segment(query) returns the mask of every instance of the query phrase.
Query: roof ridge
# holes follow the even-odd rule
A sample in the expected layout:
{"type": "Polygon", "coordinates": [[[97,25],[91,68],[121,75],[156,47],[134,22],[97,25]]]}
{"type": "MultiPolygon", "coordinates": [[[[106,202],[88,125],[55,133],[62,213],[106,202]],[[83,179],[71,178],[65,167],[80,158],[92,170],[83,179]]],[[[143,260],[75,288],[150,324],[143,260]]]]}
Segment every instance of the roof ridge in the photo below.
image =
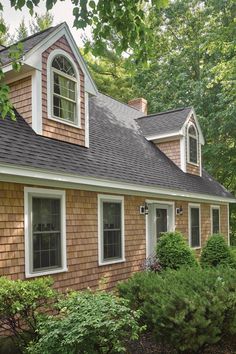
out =
{"type": "Polygon", "coordinates": [[[55,26],[51,26],[41,31],[34,33],[29,36],[25,37],[25,38],[20,40],[16,42],[11,44],[12,45],[6,46],[7,47],[1,49],[0,52],[1,53],[6,50],[7,50],[13,46],[17,45],[19,43],[23,43],[27,40],[35,37],[53,28],[54,28],[54,29],[60,25],[61,25],[61,23],[55,26]]]}
{"type": "Polygon", "coordinates": [[[170,113],[174,112],[183,111],[187,109],[191,109],[194,107],[189,106],[187,107],[178,108],[174,109],[160,112],[150,114],[140,117],[139,117],[135,119],[139,119],[146,118],[156,116],[170,113]]]}
{"type": "Polygon", "coordinates": [[[131,109],[136,110],[134,111],[142,113],[141,111],[136,108],[131,106],[127,103],[122,102],[122,101],[115,98],[111,96],[106,93],[104,93],[100,91],[98,91],[99,93],[110,98],[119,103],[126,106],[131,109]]]}

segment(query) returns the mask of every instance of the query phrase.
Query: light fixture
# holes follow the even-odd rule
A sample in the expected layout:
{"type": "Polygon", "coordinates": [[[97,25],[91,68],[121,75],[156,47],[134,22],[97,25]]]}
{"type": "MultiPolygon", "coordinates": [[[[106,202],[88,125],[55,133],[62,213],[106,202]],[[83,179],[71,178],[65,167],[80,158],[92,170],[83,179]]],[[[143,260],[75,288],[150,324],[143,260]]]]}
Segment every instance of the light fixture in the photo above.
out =
{"type": "Polygon", "coordinates": [[[183,215],[183,209],[181,205],[180,207],[176,208],[176,215],[183,215]]]}
{"type": "Polygon", "coordinates": [[[140,206],[140,214],[144,215],[148,215],[148,205],[145,201],[145,204],[140,206]]]}

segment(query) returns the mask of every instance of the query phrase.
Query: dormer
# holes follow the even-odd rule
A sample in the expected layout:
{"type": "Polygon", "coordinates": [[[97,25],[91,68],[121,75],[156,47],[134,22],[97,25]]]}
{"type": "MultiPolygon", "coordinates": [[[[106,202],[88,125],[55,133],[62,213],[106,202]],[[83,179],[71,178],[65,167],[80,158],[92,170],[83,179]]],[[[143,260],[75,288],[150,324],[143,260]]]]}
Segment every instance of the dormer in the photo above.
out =
{"type": "Polygon", "coordinates": [[[193,107],[187,107],[189,108],[178,109],[142,117],[137,119],[137,121],[146,139],[152,142],[184,172],[201,176],[202,172],[201,147],[204,143],[203,135],[193,107]]]}
{"type": "Polygon", "coordinates": [[[23,40],[23,49],[22,66],[19,73],[14,72],[9,58],[7,54],[9,47],[0,51],[0,58],[4,58],[3,63],[3,69],[5,73],[5,81],[10,87],[10,97],[14,106],[36,133],[43,136],[87,147],[89,146],[89,122],[88,101],[89,95],[97,95],[97,88],[91,77],[84,61],[66,23],[62,24],[31,36],[23,40]]]}

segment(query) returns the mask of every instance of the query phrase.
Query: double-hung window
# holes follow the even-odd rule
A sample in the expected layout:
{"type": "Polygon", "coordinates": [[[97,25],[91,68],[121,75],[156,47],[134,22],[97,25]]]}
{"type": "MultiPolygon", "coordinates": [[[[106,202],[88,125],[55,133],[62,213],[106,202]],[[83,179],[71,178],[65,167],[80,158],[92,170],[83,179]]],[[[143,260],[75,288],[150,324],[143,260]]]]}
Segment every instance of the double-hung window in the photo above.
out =
{"type": "Polygon", "coordinates": [[[76,94],[77,96],[76,87],[76,81],[75,71],[70,61],[65,57],[61,55],[57,55],[54,59],[52,63],[53,83],[53,116],[59,119],[71,122],[72,123],[76,123],[76,94]]]}
{"type": "Polygon", "coordinates": [[[198,138],[197,131],[194,125],[192,124],[191,124],[188,129],[188,161],[189,163],[198,164],[198,138]]]}
{"type": "Polygon", "coordinates": [[[201,235],[200,216],[200,205],[194,204],[190,204],[189,207],[189,242],[191,247],[194,248],[200,248],[201,246],[201,235]]]}
{"type": "Polygon", "coordinates": [[[51,190],[34,188],[25,188],[25,240],[26,272],[26,276],[34,276],[54,273],[66,270],[65,229],[65,195],[64,191],[51,190]]]}
{"type": "Polygon", "coordinates": [[[119,262],[124,261],[124,201],[123,197],[112,196],[106,195],[98,195],[98,217],[99,239],[99,264],[101,265],[109,263],[115,263],[119,262]]]}
{"type": "Polygon", "coordinates": [[[220,232],[220,207],[218,206],[211,206],[211,232],[212,234],[216,234],[220,232]]]}
{"type": "Polygon", "coordinates": [[[56,49],[50,53],[47,60],[47,76],[48,110],[48,118],[73,126],[80,127],[80,80],[79,71],[73,58],[66,52],[60,49],[56,49]]]}

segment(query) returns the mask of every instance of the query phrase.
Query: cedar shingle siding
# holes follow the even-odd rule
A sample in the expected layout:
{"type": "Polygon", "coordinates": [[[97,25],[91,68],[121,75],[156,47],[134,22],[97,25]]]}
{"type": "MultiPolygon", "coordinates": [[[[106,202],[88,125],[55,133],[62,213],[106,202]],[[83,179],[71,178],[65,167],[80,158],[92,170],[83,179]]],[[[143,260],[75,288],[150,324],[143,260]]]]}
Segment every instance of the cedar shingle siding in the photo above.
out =
{"type": "Polygon", "coordinates": [[[11,102],[16,110],[23,116],[26,122],[30,125],[32,124],[32,99],[31,76],[22,79],[14,82],[10,84],[9,85],[10,89],[10,93],[9,97],[11,102]]]}
{"type": "Polygon", "coordinates": [[[77,62],[77,65],[80,76],[80,111],[81,129],[67,125],[62,122],[58,122],[48,118],[47,105],[48,96],[47,87],[47,59],[49,55],[53,50],[57,49],[61,49],[67,52],[73,59],[76,63],[76,60],[70,47],[65,37],[62,37],[57,41],[43,53],[42,58],[42,108],[43,130],[43,134],[44,136],[68,142],[74,144],[85,145],[85,104],[84,81],[84,75],[77,62]]]}
{"type": "MultiPolygon", "coordinates": [[[[143,204],[145,197],[129,196],[124,196],[125,222],[125,254],[126,262],[117,264],[98,266],[98,239],[97,192],[67,189],[66,192],[66,222],[67,258],[68,272],[53,275],[56,287],[66,291],[66,288],[81,289],[88,287],[94,288],[98,287],[100,283],[106,288],[110,288],[114,286],[117,281],[128,278],[133,272],[138,271],[146,256],[146,251],[145,216],[139,214],[139,206],[143,204]]],[[[9,276],[13,279],[24,279],[24,196],[24,185],[4,182],[0,182],[0,274],[9,276]]],[[[201,212],[202,246],[211,232],[210,204],[201,203],[201,212]]],[[[183,215],[176,216],[176,229],[180,231],[188,238],[188,202],[184,201],[176,201],[175,207],[183,206],[183,215]]],[[[221,227],[221,231],[227,240],[228,231],[227,217],[227,205],[220,205],[221,227]]]]}
{"type": "Polygon", "coordinates": [[[157,143],[157,147],[171,160],[179,167],[181,167],[180,150],[180,140],[173,140],[173,141],[157,143]]]}

